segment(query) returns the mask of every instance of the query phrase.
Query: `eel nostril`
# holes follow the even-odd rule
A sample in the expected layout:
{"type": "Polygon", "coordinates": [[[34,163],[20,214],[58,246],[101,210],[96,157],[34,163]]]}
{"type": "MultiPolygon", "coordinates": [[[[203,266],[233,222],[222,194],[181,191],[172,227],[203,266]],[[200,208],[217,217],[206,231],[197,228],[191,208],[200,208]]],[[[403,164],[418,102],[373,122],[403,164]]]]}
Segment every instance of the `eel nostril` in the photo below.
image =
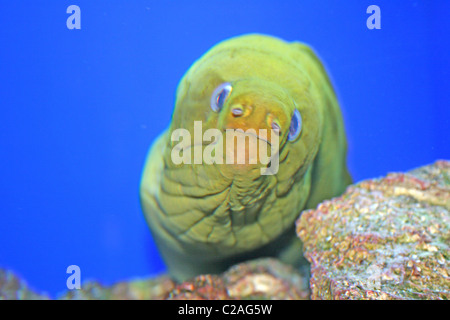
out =
{"type": "Polygon", "coordinates": [[[277,133],[279,136],[281,132],[281,128],[279,124],[273,121],[272,121],[271,125],[272,129],[276,132],[274,133],[277,133]]]}

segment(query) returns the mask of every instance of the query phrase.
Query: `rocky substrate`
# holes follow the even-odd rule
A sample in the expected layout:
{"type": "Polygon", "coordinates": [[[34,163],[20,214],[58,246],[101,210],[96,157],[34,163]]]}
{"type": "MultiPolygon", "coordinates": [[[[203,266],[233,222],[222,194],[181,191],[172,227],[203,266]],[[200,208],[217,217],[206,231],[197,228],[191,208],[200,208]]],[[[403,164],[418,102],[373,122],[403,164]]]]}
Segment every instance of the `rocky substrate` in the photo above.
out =
{"type": "Polygon", "coordinates": [[[304,244],[304,255],[311,264],[311,273],[310,286],[312,299],[450,299],[449,259],[450,245],[450,162],[439,161],[432,165],[413,170],[408,173],[392,173],[383,178],[364,181],[348,188],[343,196],[321,203],[317,209],[303,212],[297,223],[297,232],[304,244]]]}
{"type": "MultiPolygon", "coordinates": [[[[309,299],[309,277],[303,275],[289,266],[283,264],[275,259],[268,258],[251,261],[234,266],[222,275],[201,275],[189,281],[178,284],[165,275],[151,278],[120,282],[111,286],[105,286],[98,282],[93,281],[84,283],[80,290],[71,290],[57,298],[67,300],[135,300],[152,299],[157,300],[168,299],[179,300],[183,299],[196,300],[224,300],[261,299],[304,300],[309,299]]],[[[50,299],[47,295],[34,292],[24,282],[11,272],[0,271],[0,299],[50,299]]]]}
{"type": "MultiPolygon", "coordinates": [[[[59,299],[310,299],[450,299],[449,259],[450,255],[450,161],[438,161],[434,164],[403,173],[392,173],[383,178],[363,181],[349,187],[342,196],[322,203],[314,210],[304,211],[296,223],[297,232],[304,245],[303,254],[311,264],[306,269],[296,270],[274,259],[260,259],[236,265],[221,275],[202,275],[179,285],[164,275],[152,278],[121,282],[111,286],[105,286],[97,282],[83,283],[81,290],[70,290],[59,299]]],[[[34,292],[12,272],[0,269],[0,299],[49,299],[47,295],[34,292]]]]}

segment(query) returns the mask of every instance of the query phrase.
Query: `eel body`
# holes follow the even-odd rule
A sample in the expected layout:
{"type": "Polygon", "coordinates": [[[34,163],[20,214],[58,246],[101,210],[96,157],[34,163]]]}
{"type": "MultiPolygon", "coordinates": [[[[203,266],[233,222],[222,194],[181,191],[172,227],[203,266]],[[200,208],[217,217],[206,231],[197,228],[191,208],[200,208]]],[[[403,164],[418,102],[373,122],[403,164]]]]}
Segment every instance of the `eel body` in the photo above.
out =
{"type": "MultiPolygon", "coordinates": [[[[311,48],[300,42],[287,42],[270,36],[251,34],[228,39],[214,46],[192,65],[178,84],[175,106],[170,126],[156,140],[150,148],[142,175],[140,189],[141,206],[153,236],[171,275],[181,281],[199,274],[221,272],[234,263],[257,257],[272,256],[294,265],[301,263],[301,243],[294,233],[294,221],[304,209],[312,208],[322,201],[340,195],[351,181],[346,165],[346,138],[341,112],[331,83],[321,62],[311,48]],[[218,142],[204,135],[208,129],[219,129],[214,132],[259,130],[264,129],[278,136],[277,147],[269,138],[256,135],[258,141],[266,143],[271,157],[276,153],[278,165],[273,174],[262,174],[261,169],[273,164],[252,163],[236,164],[199,161],[174,162],[174,152],[192,157],[196,150],[204,153],[218,142]],[[180,129],[190,133],[181,144],[179,135],[180,129]],[[195,127],[195,123],[203,125],[201,132],[195,127]]],[[[222,143],[223,155],[239,151],[235,145],[231,151],[222,143]]]]}

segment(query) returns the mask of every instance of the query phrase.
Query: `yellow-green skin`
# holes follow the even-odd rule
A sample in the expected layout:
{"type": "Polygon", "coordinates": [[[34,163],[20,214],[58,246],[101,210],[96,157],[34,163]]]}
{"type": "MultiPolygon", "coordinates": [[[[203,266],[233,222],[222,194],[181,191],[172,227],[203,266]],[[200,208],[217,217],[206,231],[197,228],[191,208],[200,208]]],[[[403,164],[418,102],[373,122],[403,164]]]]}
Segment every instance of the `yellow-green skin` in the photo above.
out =
{"type": "Polygon", "coordinates": [[[172,276],[181,281],[199,274],[221,272],[234,263],[255,257],[272,256],[294,265],[301,261],[301,244],[294,232],[294,222],[303,209],[312,208],[322,201],[340,195],[351,181],[346,166],[346,141],[341,112],[332,86],[320,61],[308,46],[299,42],[288,43],[273,37],[253,34],[232,38],[217,44],[192,65],[180,82],[177,91],[176,104],[170,127],[158,137],[149,151],[142,177],[140,189],[141,205],[154,238],[172,276]],[[279,171],[274,175],[261,175],[258,165],[238,166],[234,165],[174,164],[171,159],[171,151],[176,142],[170,141],[173,130],[183,127],[193,133],[194,121],[203,121],[203,132],[210,128],[270,129],[270,119],[275,119],[280,126],[279,171]],[[233,89],[220,112],[214,112],[210,106],[211,95],[216,87],[223,82],[231,82],[233,89]],[[302,116],[302,132],[296,140],[287,141],[287,133],[295,107],[302,116]],[[245,108],[244,116],[236,117],[230,112],[233,107],[245,108]]]}

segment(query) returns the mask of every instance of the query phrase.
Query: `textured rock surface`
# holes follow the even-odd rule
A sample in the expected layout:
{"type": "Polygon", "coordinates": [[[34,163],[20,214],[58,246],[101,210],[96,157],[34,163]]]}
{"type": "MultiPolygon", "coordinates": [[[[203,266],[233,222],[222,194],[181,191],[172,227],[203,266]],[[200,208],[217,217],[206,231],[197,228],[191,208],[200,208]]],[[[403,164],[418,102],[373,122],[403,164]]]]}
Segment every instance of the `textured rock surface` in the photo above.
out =
{"type": "Polygon", "coordinates": [[[163,276],[147,279],[139,279],[128,281],[119,282],[111,286],[105,286],[97,282],[88,282],[83,284],[80,290],[70,290],[59,299],[68,300],[161,300],[166,298],[169,293],[174,287],[175,283],[167,276],[163,276]]]}
{"type": "Polygon", "coordinates": [[[10,271],[0,269],[0,300],[35,300],[50,299],[44,294],[39,294],[31,290],[25,282],[12,272],[10,271]]]}
{"type": "Polygon", "coordinates": [[[217,300],[228,299],[277,299],[288,300],[299,299],[304,300],[309,298],[309,286],[308,276],[304,276],[289,266],[283,264],[275,259],[259,259],[236,265],[220,276],[208,275],[196,277],[193,281],[188,281],[176,286],[174,290],[168,296],[169,299],[213,299],[217,300]]]}
{"type": "Polygon", "coordinates": [[[309,295],[308,288],[308,278],[304,278],[290,267],[272,259],[261,259],[237,265],[222,275],[202,275],[184,283],[177,284],[166,276],[145,280],[138,280],[118,283],[112,286],[103,286],[96,282],[89,282],[83,285],[81,290],[71,290],[61,299],[188,299],[197,300],[212,299],[216,300],[231,299],[307,299],[309,295]]]}
{"type": "Polygon", "coordinates": [[[450,249],[450,162],[439,161],[434,164],[417,169],[405,174],[399,173],[388,174],[385,178],[364,181],[348,188],[344,196],[323,202],[316,210],[305,211],[297,222],[297,233],[304,243],[305,256],[311,264],[311,278],[310,283],[312,299],[450,299],[449,261],[450,249]]]}

